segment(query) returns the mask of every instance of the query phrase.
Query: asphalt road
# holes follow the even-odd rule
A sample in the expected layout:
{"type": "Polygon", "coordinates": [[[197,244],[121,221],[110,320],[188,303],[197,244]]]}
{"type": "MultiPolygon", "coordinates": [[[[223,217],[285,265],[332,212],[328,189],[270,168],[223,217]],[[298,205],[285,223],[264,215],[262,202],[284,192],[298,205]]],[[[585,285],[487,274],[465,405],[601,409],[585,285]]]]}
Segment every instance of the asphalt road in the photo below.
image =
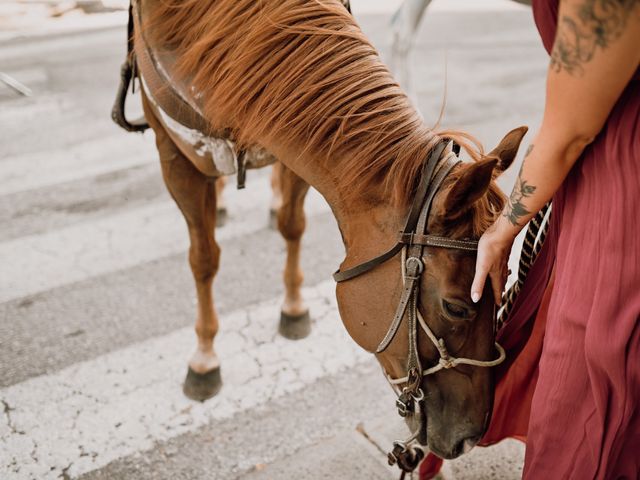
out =
{"type": "MultiPolygon", "coordinates": [[[[0,70],[25,82],[36,94],[28,99],[0,87],[0,379],[0,479],[80,477],[100,479],[179,478],[252,479],[275,478],[392,478],[381,451],[355,429],[359,425],[384,450],[398,427],[393,408],[393,397],[374,361],[355,346],[344,331],[335,310],[330,275],[344,252],[332,214],[317,193],[306,202],[310,217],[304,243],[305,286],[315,321],[313,336],[301,342],[289,342],[275,336],[285,248],[279,235],[267,228],[268,172],[250,172],[250,187],[243,192],[228,191],[231,221],[219,231],[223,262],[214,286],[223,329],[218,340],[226,387],[217,399],[200,405],[182,398],[180,384],[193,343],[194,292],[186,258],[187,238],[185,225],[162,185],[151,134],[126,134],[111,123],[109,113],[124,52],[124,30],[120,28],[0,43],[0,70]],[[250,248],[259,237],[261,249],[250,248]]],[[[443,97],[446,65],[447,105],[442,124],[471,131],[490,149],[511,128],[525,124],[534,127],[541,117],[546,59],[534,28],[529,9],[480,11],[433,11],[425,21],[411,62],[420,108],[428,124],[436,122],[443,97]]],[[[479,449],[445,467],[447,479],[518,479],[523,447],[509,442],[491,449],[479,449]]],[[[388,55],[387,15],[361,15],[360,22],[384,56],[388,55]]]]}

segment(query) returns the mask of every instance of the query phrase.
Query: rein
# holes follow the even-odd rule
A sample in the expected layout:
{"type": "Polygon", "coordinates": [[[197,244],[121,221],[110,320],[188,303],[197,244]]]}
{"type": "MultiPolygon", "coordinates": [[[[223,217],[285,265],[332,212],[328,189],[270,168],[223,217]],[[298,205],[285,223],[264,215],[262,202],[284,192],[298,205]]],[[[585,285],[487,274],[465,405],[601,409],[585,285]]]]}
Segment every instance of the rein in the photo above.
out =
{"type": "Polygon", "coordinates": [[[343,271],[337,271],[334,275],[335,282],[344,282],[368,272],[401,253],[401,268],[403,284],[400,300],[389,329],[374,352],[378,354],[385,351],[394,339],[405,316],[408,322],[409,350],[407,359],[406,376],[395,379],[383,372],[397,395],[396,406],[401,417],[415,419],[418,426],[407,440],[394,442],[394,448],[388,455],[389,465],[397,464],[404,474],[415,470],[424,456],[424,451],[416,442],[424,421],[424,393],[420,384],[424,377],[463,364],[481,367],[493,367],[503,362],[507,358],[504,350],[496,341],[495,346],[499,354],[495,360],[487,361],[454,357],[450,355],[442,338],[437,338],[418,310],[420,290],[420,281],[426,267],[422,259],[425,247],[434,247],[477,252],[478,244],[477,240],[457,239],[428,234],[427,225],[433,200],[448,175],[460,161],[456,154],[459,150],[454,146],[454,154],[441,159],[447,143],[442,141],[432,151],[422,169],[421,180],[403,230],[399,233],[396,244],[386,252],[368,261],[343,271]],[[418,325],[424,332],[439,352],[438,364],[423,370],[418,352],[418,325]]]}

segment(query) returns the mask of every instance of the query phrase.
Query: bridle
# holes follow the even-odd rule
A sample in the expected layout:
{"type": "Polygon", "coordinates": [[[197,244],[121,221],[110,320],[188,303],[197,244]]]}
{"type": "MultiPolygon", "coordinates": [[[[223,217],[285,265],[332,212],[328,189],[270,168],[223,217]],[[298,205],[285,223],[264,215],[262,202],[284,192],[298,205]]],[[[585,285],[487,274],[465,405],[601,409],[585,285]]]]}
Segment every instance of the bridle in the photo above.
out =
{"type": "Polygon", "coordinates": [[[453,143],[452,153],[440,161],[448,143],[442,140],[432,151],[422,169],[421,179],[404,227],[398,236],[397,243],[388,251],[370,260],[343,271],[337,271],[334,275],[335,282],[343,282],[357,277],[386,262],[400,253],[403,285],[399,303],[389,329],[374,352],[378,354],[385,351],[394,339],[405,316],[408,320],[409,350],[405,377],[395,379],[384,373],[398,397],[396,403],[399,415],[404,418],[413,417],[419,426],[406,441],[395,441],[393,451],[388,454],[389,465],[398,464],[403,473],[412,472],[424,457],[424,451],[416,442],[422,428],[424,392],[421,387],[421,378],[462,364],[483,367],[493,367],[503,362],[506,357],[504,350],[496,341],[495,345],[499,355],[496,360],[484,361],[450,356],[443,338],[437,338],[420,313],[418,307],[420,295],[420,281],[426,267],[422,259],[425,247],[444,248],[477,252],[478,240],[456,239],[428,234],[427,225],[433,200],[448,175],[461,161],[458,157],[459,147],[453,143]],[[418,324],[439,352],[438,363],[426,369],[422,366],[418,352],[418,324]]]}

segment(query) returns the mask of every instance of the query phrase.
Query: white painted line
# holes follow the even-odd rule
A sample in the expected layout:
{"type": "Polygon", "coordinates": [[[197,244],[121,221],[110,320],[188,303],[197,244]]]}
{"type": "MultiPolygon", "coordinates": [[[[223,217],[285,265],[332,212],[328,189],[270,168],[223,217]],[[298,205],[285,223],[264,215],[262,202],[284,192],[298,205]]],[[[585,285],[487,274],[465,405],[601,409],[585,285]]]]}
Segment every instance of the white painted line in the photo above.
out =
{"type": "MultiPolygon", "coordinates": [[[[188,247],[188,237],[186,225],[176,205],[170,200],[104,218],[45,233],[13,239],[0,244],[0,260],[2,267],[0,278],[0,303],[6,301],[137,265],[144,262],[185,251],[188,247]]],[[[246,190],[236,191],[231,184],[225,193],[231,218],[229,223],[215,232],[218,241],[252,233],[265,227],[268,216],[268,208],[271,192],[268,179],[258,178],[248,183],[246,190]]],[[[329,207],[324,200],[315,190],[311,190],[306,201],[305,210],[310,216],[329,211],[329,207]]]]}
{"type": "Polygon", "coordinates": [[[113,28],[126,25],[127,19],[127,11],[121,11],[96,14],[84,14],[78,11],[68,13],[58,18],[47,17],[42,15],[15,15],[7,21],[5,20],[3,30],[0,34],[0,42],[8,42],[12,40],[24,38],[44,38],[62,34],[76,33],[91,30],[113,28]]]}
{"type": "Polygon", "coordinates": [[[137,135],[120,133],[115,135],[78,144],[66,149],[57,150],[53,152],[47,151],[14,157],[0,161],[0,195],[3,195],[40,188],[65,182],[98,175],[143,164],[159,163],[153,135],[137,135]]]}
{"type": "Polygon", "coordinates": [[[276,334],[280,300],[274,300],[226,315],[221,320],[221,331],[215,343],[221,360],[224,386],[219,395],[204,403],[190,401],[182,395],[181,384],[186,372],[186,359],[196,343],[192,328],[185,328],[67,368],[55,374],[33,378],[22,383],[0,390],[0,478],[7,480],[34,478],[43,480],[60,478],[63,468],[72,477],[104,466],[115,459],[152,448],[155,442],[163,441],[263,404],[283,395],[297,391],[327,375],[331,375],[370,357],[349,338],[337,314],[333,281],[328,281],[313,288],[303,289],[315,321],[312,334],[305,340],[289,341],[276,334]]]}

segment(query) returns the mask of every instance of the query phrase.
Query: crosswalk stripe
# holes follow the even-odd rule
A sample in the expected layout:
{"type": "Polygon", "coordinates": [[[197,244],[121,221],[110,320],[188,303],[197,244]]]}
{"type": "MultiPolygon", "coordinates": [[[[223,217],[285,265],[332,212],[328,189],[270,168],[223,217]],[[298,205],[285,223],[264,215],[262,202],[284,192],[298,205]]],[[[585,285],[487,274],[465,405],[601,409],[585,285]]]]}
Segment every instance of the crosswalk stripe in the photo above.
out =
{"type": "Polygon", "coordinates": [[[66,150],[46,151],[13,157],[0,162],[0,195],[6,195],[23,191],[32,190],[69,181],[81,179],[158,161],[152,135],[128,135],[120,134],[97,139],[75,145],[66,150]]]}
{"type": "MultiPolygon", "coordinates": [[[[53,288],[133,266],[159,258],[185,251],[188,246],[188,236],[184,220],[173,202],[169,200],[92,221],[44,233],[13,239],[0,244],[0,259],[3,265],[0,277],[0,303],[53,288]]],[[[258,178],[248,183],[246,190],[238,191],[230,187],[225,193],[232,219],[226,226],[216,231],[217,241],[253,233],[266,226],[270,193],[269,182],[264,178],[258,178]]],[[[305,211],[311,216],[330,211],[324,200],[315,190],[311,190],[305,203],[305,211]]]]}
{"type": "Polygon", "coordinates": [[[186,359],[195,342],[194,330],[186,328],[66,368],[54,374],[34,378],[0,390],[0,408],[4,407],[4,418],[0,418],[0,478],[8,480],[27,478],[49,479],[60,478],[63,473],[74,476],[99,468],[118,458],[152,448],[153,444],[194,430],[213,421],[224,419],[302,388],[311,383],[369,358],[348,336],[337,314],[333,281],[328,281],[303,291],[315,320],[312,334],[305,340],[289,341],[277,335],[274,320],[278,315],[280,299],[275,299],[223,316],[216,346],[221,359],[224,387],[219,395],[204,403],[190,401],[182,393],[180,384],[186,371],[186,359]]]}

